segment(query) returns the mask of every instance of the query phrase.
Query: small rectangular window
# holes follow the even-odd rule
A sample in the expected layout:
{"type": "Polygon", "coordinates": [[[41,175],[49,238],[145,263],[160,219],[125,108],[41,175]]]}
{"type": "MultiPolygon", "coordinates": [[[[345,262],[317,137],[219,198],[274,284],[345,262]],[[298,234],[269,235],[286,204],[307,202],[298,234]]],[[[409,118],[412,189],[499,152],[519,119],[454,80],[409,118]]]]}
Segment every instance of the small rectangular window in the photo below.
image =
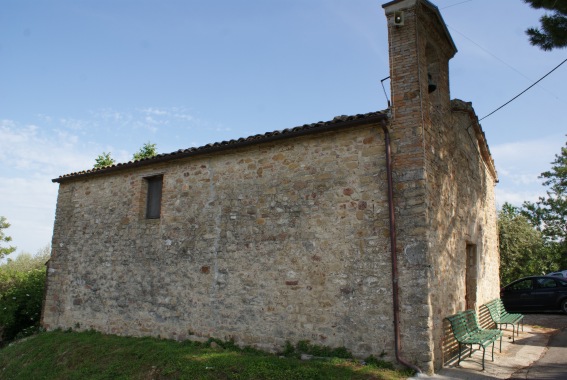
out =
{"type": "Polygon", "coordinates": [[[157,176],[146,178],[147,184],[147,194],[146,217],[148,219],[159,219],[161,212],[161,204],[163,181],[163,176],[159,175],[161,176],[157,176]]]}

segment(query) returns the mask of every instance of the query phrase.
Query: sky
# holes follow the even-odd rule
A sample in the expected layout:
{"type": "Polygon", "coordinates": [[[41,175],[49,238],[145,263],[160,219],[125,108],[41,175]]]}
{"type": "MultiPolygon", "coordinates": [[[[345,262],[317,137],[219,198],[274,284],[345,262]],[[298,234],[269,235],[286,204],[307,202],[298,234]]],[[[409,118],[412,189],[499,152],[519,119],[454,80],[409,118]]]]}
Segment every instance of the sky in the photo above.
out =
{"type": "MultiPolygon", "coordinates": [[[[381,5],[387,1],[367,0],[34,0],[1,0],[0,5],[0,212],[12,226],[5,231],[19,252],[34,254],[51,243],[58,186],[50,180],[69,173],[92,168],[98,155],[108,151],[117,162],[127,162],[145,142],[155,143],[161,153],[328,120],[338,115],[351,115],[387,109],[387,102],[380,81],[389,75],[386,19],[381,5]]],[[[459,51],[450,63],[451,97],[471,101],[480,119],[508,101],[567,58],[567,49],[546,52],[530,45],[524,31],[527,27],[538,26],[542,11],[533,10],[521,0],[438,0],[432,2],[438,6],[459,51]]],[[[534,201],[546,192],[538,175],[547,170],[567,139],[567,68],[564,64],[529,91],[481,123],[498,171],[497,204],[534,201]]]]}

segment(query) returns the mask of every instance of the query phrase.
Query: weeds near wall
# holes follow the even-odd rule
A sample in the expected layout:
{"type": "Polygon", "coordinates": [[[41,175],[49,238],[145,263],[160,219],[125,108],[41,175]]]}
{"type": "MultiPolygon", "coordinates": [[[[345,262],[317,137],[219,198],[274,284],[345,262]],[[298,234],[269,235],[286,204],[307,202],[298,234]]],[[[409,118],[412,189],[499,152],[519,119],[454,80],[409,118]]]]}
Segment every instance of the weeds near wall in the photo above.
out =
{"type": "MultiPolygon", "coordinates": [[[[311,344],[310,341],[304,340],[298,342],[295,346],[288,342],[287,342],[284,350],[281,354],[287,357],[301,358],[305,355],[316,359],[335,358],[352,360],[354,355],[344,347],[333,348],[326,346],[311,344]]],[[[369,365],[374,367],[383,369],[394,370],[394,365],[390,362],[374,357],[372,355],[363,360],[359,361],[361,365],[369,365]]],[[[385,352],[381,352],[380,357],[386,356],[385,352]]]]}

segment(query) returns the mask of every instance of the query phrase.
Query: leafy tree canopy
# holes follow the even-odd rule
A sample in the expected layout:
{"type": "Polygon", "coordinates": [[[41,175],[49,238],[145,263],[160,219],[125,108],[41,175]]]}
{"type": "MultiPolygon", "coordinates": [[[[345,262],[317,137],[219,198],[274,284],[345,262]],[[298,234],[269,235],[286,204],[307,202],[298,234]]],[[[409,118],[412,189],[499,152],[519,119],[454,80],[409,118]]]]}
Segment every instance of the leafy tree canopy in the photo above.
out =
{"type": "MultiPolygon", "coordinates": [[[[6,236],[3,230],[4,230],[10,227],[10,224],[9,224],[4,216],[0,216],[0,244],[9,242],[13,239],[9,236],[6,236]]],[[[8,255],[16,250],[16,247],[12,246],[8,246],[6,247],[0,245],[0,259],[8,255]]]]}
{"type": "Polygon", "coordinates": [[[133,158],[135,161],[147,158],[151,158],[157,155],[158,153],[157,154],[156,144],[154,143],[147,142],[140,148],[138,152],[134,153],[133,158]]]}
{"type": "Polygon", "coordinates": [[[533,8],[538,9],[544,9],[551,12],[544,15],[540,18],[541,28],[528,28],[526,31],[532,45],[537,46],[546,51],[549,51],[555,48],[562,48],[567,46],[567,1],[563,0],[523,0],[533,8]]]}
{"type": "Polygon", "coordinates": [[[520,209],[506,202],[502,207],[498,214],[499,238],[499,246],[501,259],[500,272],[501,283],[504,285],[516,279],[530,275],[546,273],[552,265],[553,259],[547,256],[547,252],[541,232],[534,228],[526,216],[521,214],[520,209]]]}
{"type": "Polygon", "coordinates": [[[4,342],[26,336],[38,331],[46,276],[45,264],[49,257],[49,248],[45,247],[35,257],[25,253],[20,254],[13,260],[8,259],[5,263],[0,263],[0,341],[4,342]]]}
{"type": "MultiPolygon", "coordinates": [[[[152,158],[158,154],[155,143],[146,142],[133,156],[133,160],[136,161],[148,158],[152,158]]],[[[95,159],[95,164],[93,168],[99,169],[114,165],[116,162],[111,156],[110,152],[104,152],[95,159]]]]}
{"type": "Polygon", "coordinates": [[[538,201],[534,203],[530,202],[524,202],[522,212],[539,231],[541,231],[548,245],[552,246],[559,257],[557,269],[567,269],[567,142],[565,146],[561,148],[561,153],[555,156],[551,170],[541,174],[540,178],[546,179],[542,184],[548,187],[547,193],[545,197],[540,197],[538,201]]]}
{"type": "Polygon", "coordinates": [[[111,153],[109,151],[108,153],[104,152],[98,156],[95,160],[95,164],[93,168],[98,169],[106,167],[115,164],[115,160],[111,157],[111,153]]]}
{"type": "Polygon", "coordinates": [[[554,271],[567,269],[567,143],[552,163],[551,170],[542,173],[540,177],[544,179],[543,185],[547,187],[546,196],[540,197],[537,202],[525,202],[520,209],[505,202],[498,214],[499,238],[499,244],[501,259],[500,277],[503,284],[524,276],[548,273],[554,271]]]}

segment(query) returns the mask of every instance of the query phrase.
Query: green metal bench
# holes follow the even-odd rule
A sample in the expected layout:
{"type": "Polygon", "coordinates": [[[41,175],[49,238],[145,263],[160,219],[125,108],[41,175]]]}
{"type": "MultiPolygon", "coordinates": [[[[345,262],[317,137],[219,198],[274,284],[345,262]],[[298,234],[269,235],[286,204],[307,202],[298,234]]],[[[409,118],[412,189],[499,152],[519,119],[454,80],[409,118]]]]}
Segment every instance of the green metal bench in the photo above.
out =
{"type": "Polygon", "coordinates": [[[513,342],[515,342],[514,335],[519,336],[519,329],[521,325],[522,330],[523,332],[523,320],[524,316],[522,314],[508,313],[501,299],[498,298],[491,301],[484,305],[488,310],[491,318],[498,328],[502,329],[501,325],[512,326],[513,335],[512,336],[513,342]]]}
{"type": "Polygon", "coordinates": [[[482,360],[482,370],[486,369],[484,363],[486,348],[492,344],[492,361],[494,361],[494,346],[496,341],[500,338],[500,353],[502,346],[502,340],[503,332],[498,329],[482,329],[479,325],[474,310],[467,310],[448,317],[446,318],[450,323],[453,334],[458,344],[458,365],[460,365],[462,346],[466,347],[470,345],[469,358],[472,354],[473,350],[473,345],[479,345],[479,350],[482,346],[483,351],[482,360]]]}

